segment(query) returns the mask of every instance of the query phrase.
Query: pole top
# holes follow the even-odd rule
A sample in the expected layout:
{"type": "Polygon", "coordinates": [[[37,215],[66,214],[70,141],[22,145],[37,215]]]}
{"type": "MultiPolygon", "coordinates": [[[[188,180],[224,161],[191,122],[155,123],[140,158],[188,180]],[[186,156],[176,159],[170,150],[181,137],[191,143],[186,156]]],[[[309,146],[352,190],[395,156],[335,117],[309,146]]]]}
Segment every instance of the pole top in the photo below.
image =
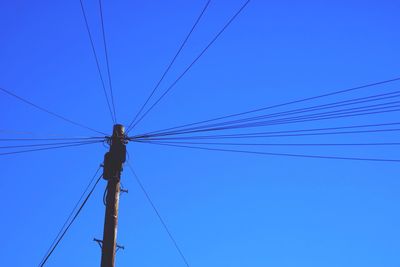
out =
{"type": "Polygon", "coordinates": [[[125,133],[125,129],[124,125],[120,124],[115,124],[113,127],[113,136],[116,136],[123,137],[125,133]]]}

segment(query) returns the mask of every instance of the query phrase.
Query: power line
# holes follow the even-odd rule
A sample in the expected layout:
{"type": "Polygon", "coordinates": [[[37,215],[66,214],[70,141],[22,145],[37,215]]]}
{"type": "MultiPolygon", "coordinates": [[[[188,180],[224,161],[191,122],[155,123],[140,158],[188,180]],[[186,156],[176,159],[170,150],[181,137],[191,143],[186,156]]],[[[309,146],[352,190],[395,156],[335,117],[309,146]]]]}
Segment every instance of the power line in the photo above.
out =
{"type": "Polygon", "coordinates": [[[217,34],[202,51],[192,62],[181,74],[167,89],[157,100],[138,120],[138,121],[131,126],[127,131],[127,134],[154,108],[170,91],[183,77],[192,67],[204,54],[214,43],[220,36],[228,27],[239,15],[248,4],[251,0],[247,0],[241,7],[231,18],[217,34]]]}
{"type": "Polygon", "coordinates": [[[101,180],[102,176],[101,174],[97,180],[88,194],[85,199],[82,203],[72,219],[68,225],[64,230],[61,235],[59,235],[58,239],[54,244],[51,250],[47,254],[41,262],[39,266],[42,267],[47,261],[54,251],[65,235],[71,226],[78,216],[88,200],[96,187],[99,181],[101,180]]]}
{"type": "Polygon", "coordinates": [[[80,0],[80,4],[86,28],[90,42],[92,50],[95,60],[99,76],[101,81],[102,87],[106,100],[107,104],[113,123],[116,124],[116,119],[113,115],[113,114],[108,97],[108,96],[105,84],[101,70],[99,61],[97,53],[95,48],[93,39],[91,33],[85,9],[82,0],[80,0]]]}
{"type": "MultiPolygon", "coordinates": [[[[391,112],[396,112],[400,111],[397,107],[400,105],[394,105],[385,107],[371,108],[361,107],[356,110],[349,111],[349,109],[314,114],[303,116],[291,117],[283,119],[277,120],[270,120],[253,123],[243,124],[225,127],[209,128],[202,129],[190,131],[175,132],[169,135],[183,134],[204,132],[228,130],[250,128],[259,127],[263,127],[277,125],[285,125],[294,123],[309,122],[320,120],[335,119],[352,117],[356,116],[371,115],[386,113],[391,112]]],[[[164,136],[170,134],[161,134],[159,135],[153,135],[154,136],[164,136]]],[[[142,137],[147,137],[146,135],[139,135],[142,137]]],[[[148,137],[153,136],[148,134],[148,137]]]]}
{"type": "Polygon", "coordinates": [[[400,163],[400,159],[390,159],[372,158],[350,157],[333,156],[311,155],[301,154],[279,153],[266,152],[252,151],[245,150],[223,149],[218,148],[200,147],[195,146],[181,145],[171,144],[167,142],[162,142],[146,141],[145,143],[160,145],[166,146],[186,148],[213,151],[214,151],[241,153],[258,155],[279,156],[289,157],[302,158],[327,159],[343,160],[360,161],[386,162],[400,163]]]}
{"type": "MultiPolygon", "coordinates": [[[[180,141],[176,142],[172,141],[168,141],[167,144],[199,145],[206,145],[229,146],[269,146],[271,147],[276,146],[280,147],[281,146],[302,146],[300,147],[307,146],[313,147],[324,146],[332,147],[339,146],[399,146],[400,142],[368,143],[243,143],[221,142],[196,142],[180,141]]],[[[145,142],[147,141],[142,141],[145,142]]]]}
{"type": "MultiPolygon", "coordinates": [[[[360,128],[375,127],[391,126],[400,125],[400,122],[391,122],[389,123],[370,124],[362,125],[355,125],[345,126],[331,127],[319,128],[303,129],[299,129],[279,131],[273,131],[249,133],[232,134],[228,135],[227,134],[223,135],[210,135],[212,136],[219,137],[242,136],[240,135],[247,136],[252,136],[270,134],[293,133],[303,132],[318,131],[336,130],[360,128]]],[[[158,134],[152,135],[138,135],[130,137],[129,136],[129,140],[142,139],[147,139],[156,137],[156,138],[168,136],[184,135],[188,133],[181,131],[183,132],[178,132],[174,133],[159,135],[158,134]]],[[[210,137],[208,136],[199,136],[185,137],[182,138],[210,137]]]]}
{"type": "Polygon", "coordinates": [[[3,141],[60,141],[75,140],[79,140],[83,141],[88,140],[96,140],[104,139],[104,137],[67,137],[63,138],[0,138],[0,142],[3,141]]]}
{"type": "Polygon", "coordinates": [[[186,137],[154,138],[143,138],[133,139],[134,142],[139,141],[155,141],[186,140],[199,140],[210,139],[214,140],[225,139],[231,139],[266,138],[290,137],[298,137],[313,136],[336,135],[340,135],[368,133],[396,132],[400,131],[400,127],[395,129],[389,129],[367,130],[351,131],[329,132],[316,133],[288,134],[271,134],[261,135],[260,133],[256,134],[243,134],[221,135],[197,136],[186,137]]]}
{"type": "Polygon", "coordinates": [[[223,116],[205,120],[195,122],[172,127],[147,133],[145,134],[152,134],[160,132],[168,131],[186,127],[202,124],[219,120],[235,117],[267,110],[286,106],[313,100],[349,92],[367,88],[380,85],[396,82],[400,80],[400,76],[392,79],[376,82],[354,87],[340,90],[311,97],[303,98],[298,100],[294,100],[282,103],[260,108],[233,114],[223,116]]]}
{"type": "Polygon", "coordinates": [[[127,128],[128,129],[131,127],[136,120],[139,115],[143,110],[163,80],[175,62],[177,58],[183,49],[201,19],[209,5],[211,1],[212,0],[208,0],[202,10],[200,14],[197,18],[194,24],[189,32],[186,36],[184,40],[176,53],[166,69],[165,70],[161,77],[156,84],[151,93],[146,100],[139,110],[136,114],[134,118],[131,122],[127,128]]]}
{"type": "Polygon", "coordinates": [[[194,127],[189,128],[185,128],[177,131],[171,131],[161,132],[151,135],[163,135],[167,134],[176,133],[201,129],[205,129],[213,127],[220,126],[231,125],[245,122],[259,120],[269,118],[279,117],[304,113],[308,112],[321,110],[335,108],[345,106],[358,104],[382,100],[387,99],[400,97],[399,91],[382,94],[365,97],[353,99],[342,101],[321,105],[314,106],[310,107],[291,110],[282,112],[272,113],[264,115],[256,116],[242,119],[223,122],[194,127]]]}
{"type": "Polygon", "coordinates": [[[395,102],[391,102],[380,104],[353,108],[337,110],[328,112],[317,113],[306,115],[285,118],[281,119],[269,120],[252,123],[242,124],[235,126],[222,127],[221,129],[230,129],[241,128],[249,126],[261,126],[279,124],[283,124],[287,122],[296,122],[302,120],[310,121],[317,120],[324,118],[340,118],[344,115],[353,116],[375,114],[396,111],[399,106],[400,100],[395,102]],[[392,109],[394,110],[387,111],[387,109],[392,109]],[[397,105],[391,105],[395,103],[397,105]]]}
{"type": "MultiPolygon", "coordinates": [[[[225,130],[230,129],[256,127],[260,127],[278,125],[283,125],[295,123],[307,122],[311,122],[321,120],[335,119],[352,117],[357,116],[369,115],[373,115],[391,112],[396,112],[400,111],[400,109],[394,107],[400,107],[400,105],[395,105],[397,106],[392,106],[368,109],[356,111],[339,112],[332,114],[325,114],[310,116],[297,117],[289,118],[282,120],[263,121],[258,123],[242,124],[242,125],[220,128],[211,128],[214,130],[225,130]],[[387,110],[389,108],[393,109],[387,110]]],[[[212,130],[210,129],[206,129],[206,131],[212,130]]]]}
{"type": "MultiPolygon", "coordinates": [[[[4,149],[19,148],[37,147],[48,146],[62,145],[77,144],[85,144],[89,142],[85,141],[76,141],[74,142],[66,142],[48,143],[35,144],[23,145],[3,146],[0,146],[0,149],[4,149]]],[[[98,142],[100,141],[95,141],[98,142]]]]}
{"type": "Polygon", "coordinates": [[[107,43],[106,39],[104,23],[103,14],[102,4],[102,0],[99,0],[99,7],[101,22],[102,33],[104,49],[105,53],[106,62],[107,70],[109,85],[111,96],[111,100],[114,114],[115,122],[116,123],[117,122],[117,118],[115,106],[113,90],[111,75],[110,68],[108,53],[107,43]]]}
{"type": "MultiPolygon", "coordinates": [[[[81,203],[81,201],[89,189],[90,185],[92,184],[98,173],[101,168],[101,166],[99,166],[99,167],[93,176],[83,192],[82,193],[79,199],[76,203],[74,207],[71,211],[65,222],[61,228],[48,249],[45,254],[46,255],[48,255],[55,244],[59,238],[65,228],[70,221],[73,215],[77,209],[79,204],[81,203]]],[[[40,266],[42,266],[43,260],[45,259],[43,259],[40,264],[40,266]]]]}
{"type": "Polygon", "coordinates": [[[65,121],[76,126],[78,126],[99,134],[108,135],[102,132],[101,132],[89,127],[77,122],[71,120],[65,117],[55,113],[47,109],[35,104],[34,103],[23,98],[10,91],[0,87],[0,90],[9,95],[31,106],[35,107],[35,108],[53,116],[65,121]]]}
{"type": "Polygon", "coordinates": [[[84,142],[77,144],[65,145],[59,146],[49,147],[34,149],[25,150],[8,152],[0,153],[0,156],[15,154],[25,153],[32,152],[48,150],[56,149],[60,148],[71,147],[81,146],[86,145],[98,143],[103,142],[101,141],[93,141],[91,142],[84,142]]]}
{"type": "Polygon", "coordinates": [[[387,132],[396,131],[400,131],[400,129],[380,129],[349,131],[341,131],[337,132],[337,130],[341,130],[373,128],[389,126],[395,126],[400,125],[400,122],[393,122],[391,123],[370,124],[364,125],[358,125],[335,127],[319,128],[303,129],[299,129],[279,131],[267,131],[251,133],[226,134],[216,135],[200,135],[175,137],[172,134],[172,137],[164,136],[157,136],[129,137],[129,140],[133,141],[140,140],[138,141],[155,140],[161,141],[164,140],[185,140],[208,139],[225,139],[248,138],[255,138],[278,137],[292,137],[307,136],[330,135],[345,134],[368,133],[387,132]],[[327,131],[334,131],[332,132],[325,132],[327,131]]]}
{"type": "Polygon", "coordinates": [[[136,181],[140,187],[146,198],[152,207],[153,210],[157,216],[164,228],[168,235],[170,239],[173,243],[180,256],[186,265],[187,267],[191,267],[190,266],[187,260],[179,246],[165,222],[155,205],[147,191],[144,187],[133,168],[129,162],[126,163],[133,174],[136,181]]]}

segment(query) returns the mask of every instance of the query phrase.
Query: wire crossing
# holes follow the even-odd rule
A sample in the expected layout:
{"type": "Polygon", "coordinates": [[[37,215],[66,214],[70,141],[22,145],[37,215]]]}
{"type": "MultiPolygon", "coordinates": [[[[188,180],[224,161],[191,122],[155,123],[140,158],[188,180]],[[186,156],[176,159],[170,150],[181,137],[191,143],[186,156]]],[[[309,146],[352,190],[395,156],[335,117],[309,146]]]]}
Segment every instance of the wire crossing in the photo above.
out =
{"type": "MultiPolygon", "coordinates": [[[[220,126],[233,125],[244,122],[255,121],[268,118],[284,117],[290,115],[294,115],[316,111],[335,108],[345,106],[350,106],[363,103],[372,102],[378,102],[382,100],[396,98],[400,97],[399,91],[382,94],[359,98],[342,101],[335,102],[327,104],[313,106],[305,108],[293,109],[288,111],[272,113],[246,118],[217,123],[209,124],[202,126],[193,127],[185,128],[180,130],[172,131],[166,131],[158,133],[151,134],[151,136],[160,135],[180,134],[197,130],[202,130],[209,128],[220,126]]],[[[378,105],[383,105],[382,103],[378,105]]]]}
{"type": "MultiPolygon", "coordinates": [[[[363,95],[355,97],[347,96],[331,102],[328,97],[343,95],[352,92],[364,92],[368,89],[399,82],[400,77],[358,86],[245,111],[130,136],[128,135],[176,86],[239,16],[251,1],[244,0],[239,9],[229,18],[201,51],[183,69],[173,81],[159,92],[160,87],[188,43],[209,8],[211,0],[204,0],[205,4],[173,56],[138,111],[128,125],[126,133],[124,126],[117,123],[117,116],[108,42],[105,26],[102,0],[98,0],[102,42],[106,64],[107,82],[103,75],[99,57],[83,2],[80,0],[80,6],[102,88],[114,128],[112,136],[106,134],[53,112],[19,96],[8,90],[0,88],[2,92],[41,111],[74,125],[103,136],[85,137],[34,138],[0,138],[0,142],[7,142],[0,146],[0,156],[104,143],[111,147],[105,155],[104,174],[99,176],[100,167],[98,168],[50,245],[38,266],[45,265],[73,224],[90,198],[102,177],[109,181],[103,200],[107,206],[104,235],[111,238],[103,238],[103,255],[112,255],[111,261],[102,261],[102,266],[113,266],[115,259],[116,236],[119,199],[122,166],[126,159],[128,141],[144,144],[150,144],[178,148],[264,156],[271,156],[293,158],[343,160],[350,161],[400,163],[400,159],[392,158],[386,153],[383,158],[376,156],[351,156],[343,155],[343,150],[355,148],[357,152],[361,151],[360,147],[371,149],[378,149],[390,147],[397,149],[400,142],[382,138],[383,136],[400,132],[399,121],[386,122],[381,119],[383,114],[397,115],[400,110],[400,90],[363,95]],[[336,141],[314,140],[337,136],[352,135],[370,134],[379,140],[336,141]],[[337,155],[324,152],[318,153],[292,153],[289,149],[313,149],[317,147],[336,150],[337,155]],[[347,122],[343,125],[326,127],[314,125],[327,122],[347,122]],[[354,125],[350,118],[365,119],[369,124],[354,125]],[[286,141],[287,137],[298,138],[305,137],[300,141],[286,141]],[[301,127],[305,124],[312,124],[312,127],[301,127]],[[283,152],[272,149],[288,149],[283,152]],[[373,124],[373,119],[379,121],[373,124]]],[[[184,264],[190,267],[189,262],[131,164],[127,160],[127,165],[170,239],[184,264]]]]}
{"type": "Polygon", "coordinates": [[[378,105],[366,106],[355,108],[350,109],[338,110],[332,112],[328,112],[318,113],[302,116],[292,117],[280,119],[261,121],[236,125],[231,125],[220,127],[212,127],[208,128],[204,127],[188,129],[185,129],[181,131],[161,133],[152,135],[143,135],[133,136],[132,139],[139,138],[153,138],[192,134],[219,131],[240,129],[253,128],[281,125],[287,125],[295,123],[310,122],[321,120],[325,120],[345,118],[357,116],[373,115],[378,114],[394,112],[399,112],[398,105],[382,105],[378,105]]]}
{"type": "MultiPolygon", "coordinates": [[[[233,139],[265,138],[292,137],[318,136],[333,135],[343,135],[352,134],[373,133],[396,132],[400,131],[400,128],[380,129],[346,131],[318,132],[324,130],[320,129],[305,129],[284,131],[266,132],[248,133],[217,135],[193,136],[175,137],[171,137],[139,138],[134,138],[130,140],[134,142],[139,141],[148,141],[181,140],[197,140],[212,139],[214,140],[233,139]]],[[[342,129],[358,127],[358,126],[347,126],[343,127],[331,128],[333,129],[342,129]]],[[[324,129],[330,129],[329,127],[324,129]]],[[[364,126],[359,126],[361,128],[364,126]]]]}
{"type": "Polygon", "coordinates": [[[400,77],[396,77],[396,78],[375,82],[354,87],[339,90],[319,95],[300,99],[272,105],[251,110],[238,113],[231,114],[210,119],[195,122],[181,125],[167,128],[146,133],[141,135],[150,135],[159,133],[172,132],[178,129],[185,128],[193,126],[231,118],[259,112],[283,107],[310,101],[328,97],[360,90],[373,87],[380,85],[388,84],[400,81],[400,77]]]}
{"type": "Polygon", "coordinates": [[[107,71],[108,77],[109,86],[111,97],[111,102],[113,110],[114,118],[114,122],[116,125],[117,121],[117,118],[115,106],[114,96],[110,69],[109,56],[106,38],[104,22],[103,14],[102,1],[103,0],[99,0],[99,8],[101,21],[102,37],[103,41],[104,49],[105,54],[107,71]]]}
{"type": "Polygon", "coordinates": [[[127,129],[131,128],[139,115],[143,110],[158,88],[165,77],[168,73],[186,44],[206,11],[211,1],[212,0],[208,0],[202,10],[200,14],[193,25],[191,29],[180,46],[178,50],[171,61],[168,65],[161,77],[156,84],[152,90],[150,95],[149,95],[144,103],[136,114],[133,120],[129,124],[127,129]]]}
{"type": "Polygon", "coordinates": [[[84,1],[80,0],[80,5],[85,24],[85,25],[90,42],[91,47],[92,51],[96,64],[97,69],[101,83],[102,87],[106,100],[108,109],[110,113],[113,123],[116,124],[116,119],[115,115],[112,110],[110,103],[108,94],[106,88],[104,79],[102,74],[98,57],[95,47],[93,39],[89,25],[86,13],[83,2],[84,1]]]}
{"type": "Polygon", "coordinates": [[[231,24],[241,13],[250,2],[250,0],[247,0],[241,7],[230,19],[224,26],[208,44],[194,60],[187,67],[178,77],[167,89],[150,107],[132,126],[128,128],[127,133],[129,133],[147,114],[166,96],[175,86],[185,75],[216,41],[222,34],[231,24]]]}

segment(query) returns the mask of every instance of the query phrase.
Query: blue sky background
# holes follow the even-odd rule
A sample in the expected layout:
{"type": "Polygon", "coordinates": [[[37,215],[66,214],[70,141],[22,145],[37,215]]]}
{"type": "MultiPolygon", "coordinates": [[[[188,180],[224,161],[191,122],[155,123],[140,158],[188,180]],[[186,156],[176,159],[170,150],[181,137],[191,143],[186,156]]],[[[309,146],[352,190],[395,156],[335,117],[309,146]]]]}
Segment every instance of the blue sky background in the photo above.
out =
{"type": "MultiPolygon", "coordinates": [[[[129,147],[130,160],[181,247],[191,266],[263,267],[316,266],[399,266],[400,217],[398,210],[400,198],[399,164],[287,158],[182,149],[131,143],[129,147]]],[[[253,0],[242,14],[166,98],[135,129],[136,133],[187,123],[397,77],[400,65],[399,1],[267,1],[253,0]]],[[[112,125],[98,76],[78,1],[15,1],[0,2],[0,86],[67,117],[109,133],[112,125]]],[[[2,241],[0,256],[3,266],[36,266],[39,262],[89,180],[101,162],[106,149],[102,144],[1,157],[0,199],[2,206],[0,225],[2,241]]],[[[132,119],[169,62],[206,1],[104,1],[104,12],[118,120],[124,124],[132,119]]],[[[124,170],[122,183],[130,192],[121,196],[118,242],[127,248],[117,253],[117,266],[185,266],[129,171],[124,170]]],[[[105,185],[103,180],[77,220],[48,262],[47,266],[99,266],[101,249],[91,239],[102,237],[104,210],[102,197],[105,185]]],[[[93,136],[89,132],[44,114],[0,93],[1,137],[93,136]]],[[[238,0],[217,0],[213,2],[161,89],[165,89],[208,42],[243,2],[238,0]]],[[[399,158],[397,148],[284,148],[271,149],[276,152],[399,158]]],[[[273,140],[277,142],[326,142],[397,141],[396,133],[372,135],[273,140]]],[[[315,122],[295,126],[301,128],[397,121],[397,113],[338,121],[315,122]]],[[[87,0],[85,4],[101,62],[105,68],[97,1],[87,0]]],[[[363,91],[372,94],[398,89],[400,82],[363,91]]],[[[355,93],[329,99],[335,101],[363,95],[355,93]]]]}

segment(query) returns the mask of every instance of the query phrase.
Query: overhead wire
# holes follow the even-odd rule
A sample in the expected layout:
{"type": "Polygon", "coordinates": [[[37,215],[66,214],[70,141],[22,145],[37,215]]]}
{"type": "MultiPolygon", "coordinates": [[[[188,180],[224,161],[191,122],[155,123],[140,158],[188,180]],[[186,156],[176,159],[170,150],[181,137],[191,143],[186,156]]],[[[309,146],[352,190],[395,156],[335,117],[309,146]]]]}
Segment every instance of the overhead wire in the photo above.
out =
{"type": "Polygon", "coordinates": [[[215,42],[221,35],[231,24],[239,15],[250,2],[250,0],[248,0],[244,2],[244,3],[240,8],[229,20],[224,26],[208,44],[192,62],[186,68],[178,77],[164,92],[143,114],[128,130],[127,128],[127,133],[128,133],[152,110],[174,87],[185,75],[194,65],[205,53],[215,42]]]}
{"type": "Polygon", "coordinates": [[[275,123],[288,122],[306,119],[318,119],[322,117],[327,117],[331,118],[331,116],[344,115],[354,115],[365,114],[362,112],[372,111],[376,111],[396,108],[399,107],[400,101],[393,101],[395,102],[390,102],[379,104],[377,104],[352,108],[342,109],[333,111],[317,113],[299,116],[284,118],[280,119],[268,120],[257,122],[251,123],[241,124],[234,126],[230,126],[226,127],[227,129],[239,127],[240,128],[244,126],[253,125],[269,125],[275,123]]]}
{"type": "Polygon", "coordinates": [[[335,156],[313,155],[303,154],[281,153],[266,152],[254,151],[245,150],[227,149],[218,148],[202,147],[196,146],[182,145],[172,144],[167,142],[149,141],[141,141],[146,143],[167,146],[185,148],[196,149],[201,150],[226,152],[241,153],[257,155],[278,156],[286,157],[303,158],[326,159],[342,160],[361,161],[384,162],[400,163],[400,159],[396,159],[374,158],[352,157],[335,156]]]}
{"type": "Polygon", "coordinates": [[[160,138],[148,138],[150,139],[141,138],[132,140],[133,142],[140,141],[171,141],[178,140],[176,141],[185,140],[215,140],[238,139],[261,138],[259,139],[266,138],[293,137],[321,136],[332,135],[344,135],[353,134],[376,133],[383,133],[396,132],[400,131],[400,128],[396,128],[394,129],[385,129],[369,130],[347,131],[331,132],[313,133],[279,134],[269,134],[264,135],[256,134],[258,135],[248,134],[217,135],[201,136],[180,137],[160,138]]]}
{"type": "Polygon", "coordinates": [[[35,152],[40,151],[57,149],[62,148],[70,147],[74,147],[88,145],[97,143],[101,143],[103,141],[87,141],[89,142],[85,142],[74,144],[64,145],[48,147],[33,149],[16,151],[6,152],[0,153],[0,156],[2,156],[14,154],[18,154],[31,152],[35,152]]]}
{"type": "Polygon", "coordinates": [[[177,51],[160,78],[143,104],[133,119],[129,124],[127,128],[128,129],[131,127],[136,120],[139,115],[143,110],[156,91],[159,87],[161,83],[170,70],[173,65],[181,52],[185,46],[201,19],[206,11],[211,1],[212,0],[208,0],[202,10],[200,14],[197,18],[195,22],[177,51]]]}
{"type": "Polygon", "coordinates": [[[191,126],[207,123],[220,120],[241,116],[249,114],[263,111],[287,106],[313,100],[319,99],[336,95],[350,92],[372,87],[396,82],[400,80],[400,76],[395,78],[371,83],[349,88],[339,90],[310,97],[303,98],[282,103],[259,108],[251,110],[238,113],[235,113],[214,118],[181,125],[167,128],[150,132],[143,134],[144,135],[155,134],[160,132],[164,132],[178,129],[191,126]]]}
{"type": "Polygon", "coordinates": [[[63,231],[59,236],[57,240],[54,244],[51,249],[45,256],[41,262],[39,266],[42,267],[47,261],[59,244],[67,232],[78,216],[87,202],[90,197],[98,184],[102,177],[102,175],[100,175],[90,191],[89,192],[77,211],[63,231]]]}
{"type": "Polygon", "coordinates": [[[153,136],[168,135],[176,133],[181,133],[187,131],[195,130],[200,129],[204,129],[219,126],[232,125],[240,123],[245,122],[264,119],[269,118],[273,118],[304,113],[326,109],[336,108],[339,107],[364,103],[376,101],[387,99],[400,97],[400,91],[393,92],[382,94],[365,97],[335,102],[327,104],[320,105],[280,112],[270,113],[265,115],[261,115],[248,118],[217,123],[194,127],[186,128],[180,130],[174,131],[168,131],[150,134],[146,134],[153,136]]]}
{"type": "MultiPolygon", "coordinates": [[[[37,147],[41,147],[54,146],[61,145],[78,144],[84,144],[88,142],[89,141],[76,141],[72,142],[66,142],[48,143],[35,144],[21,145],[4,146],[0,146],[0,149],[4,149],[19,148],[37,147]]],[[[97,142],[99,142],[98,140],[97,142]]]]}
{"type": "Polygon", "coordinates": [[[133,175],[135,179],[145,196],[159,220],[163,226],[164,229],[168,235],[170,239],[174,245],[175,248],[179,254],[182,260],[185,264],[187,267],[191,267],[190,266],[186,258],[176,240],[173,236],[171,230],[170,232],[169,228],[165,222],[165,221],[158,210],[151,198],[140,179],[139,178],[130,163],[127,160],[127,165],[133,174],[133,175]]]}
{"type": "Polygon", "coordinates": [[[113,123],[116,124],[116,119],[113,113],[110,103],[106,88],[104,79],[102,74],[98,57],[96,50],[91,32],[88,21],[86,13],[83,2],[82,0],[79,0],[80,2],[81,9],[83,16],[88,36],[90,41],[91,47],[94,57],[96,64],[97,69],[101,83],[102,87],[106,100],[108,109],[110,113],[113,123]]]}
{"type": "Polygon", "coordinates": [[[345,118],[357,116],[378,114],[391,112],[395,112],[399,111],[399,105],[391,105],[399,103],[399,101],[391,102],[353,108],[343,109],[332,111],[305,115],[272,120],[268,120],[257,122],[247,123],[229,126],[214,127],[206,128],[202,128],[191,130],[183,130],[179,132],[165,133],[156,134],[152,135],[138,135],[141,137],[161,136],[174,135],[178,135],[192,133],[227,130],[248,128],[261,127],[276,125],[283,125],[295,123],[306,122],[310,122],[318,120],[345,118]]]}
{"type": "Polygon", "coordinates": [[[5,141],[59,141],[78,140],[84,141],[89,140],[101,140],[105,138],[106,137],[65,137],[62,138],[0,138],[0,142],[5,141]]]}
{"type": "MultiPolygon", "coordinates": [[[[201,132],[214,131],[248,128],[251,127],[256,127],[278,125],[283,125],[292,123],[307,122],[324,119],[330,119],[343,118],[362,115],[366,115],[384,113],[388,111],[384,111],[380,112],[380,110],[397,107],[398,106],[390,106],[386,104],[381,104],[369,106],[365,106],[347,109],[344,109],[327,112],[319,113],[287,118],[255,122],[244,124],[223,126],[221,127],[203,127],[188,129],[184,129],[181,131],[151,135],[154,136],[160,136],[181,134],[201,132]],[[378,108],[373,108],[367,109],[370,107],[380,107],[378,108]],[[377,112],[365,112],[368,111],[375,111],[377,112]]],[[[281,117],[279,116],[269,116],[272,117],[281,117]]],[[[390,112],[395,111],[397,110],[391,110],[390,112]]]]}
{"type": "Polygon", "coordinates": [[[400,111],[399,109],[395,107],[400,107],[400,105],[391,105],[393,106],[380,107],[350,111],[336,112],[331,114],[329,113],[314,114],[309,116],[305,116],[295,117],[285,119],[268,121],[263,121],[256,123],[242,124],[240,125],[227,127],[206,129],[205,131],[214,130],[222,130],[233,129],[240,128],[238,129],[253,127],[260,127],[276,125],[285,125],[295,123],[307,122],[311,122],[321,120],[334,119],[354,117],[355,116],[372,115],[385,113],[392,112],[396,112],[400,111]]]}
{"type": "Polygon", "coordinates": [[[329,147],[342,146],[399,146],[400,142],[385,142],[363,143],[244,143],[222,142],[200,142],[178,141],[167,141],[168,144],[172,144],[195,145],[205,145],[228,146],[262,146],[260,147],[267,146],[273,147],[275,146],[279,147],[284,146],[291,146],[295,147],[298,146],[302,147],[306,146],[313,147],[325,146],[329,147]]]}
{"type": "Polygon", "coordinates": [[[45,258],[50,252],[51,250],[58,240],[63,231],[67,225],[70,221],[78,207],[81,202],[83,198],[86,194],[93,182],[97,176],[98,173],[101,168],[101,166],[100,165],[91,179],[84,190],[76,203],[70,213],[54,239],[46,252],[44,257],[39,265],[39,266],[43,266],[42,264],[45,258]]]}
{"type": "Polygon", "coordinates": [[[115,123],[117,122],[117,118],[115,105],[113,89],[111,75],[109,59],[108,52],[108,48],[106,38],[104,22],[103,13],[102,0],[99,0],[99,8],[101,21],[102,35],[104,50],[105,54],[107,71],[108,77],[109,87],[110,89],[111,101],[114,114],[115,123]]]}
{"type": "Polygon", "coordinates": [[[99,134],[108,135],[104,133],[82,124],[69,119],[63,116],[51,111],[36,104],[28,100],[21,97],[10,91],[0,87],[0,91],[1,91],[19,100],[20,101],[33,107],[44,112],[60,119],[74,125],[99,134]]]}

